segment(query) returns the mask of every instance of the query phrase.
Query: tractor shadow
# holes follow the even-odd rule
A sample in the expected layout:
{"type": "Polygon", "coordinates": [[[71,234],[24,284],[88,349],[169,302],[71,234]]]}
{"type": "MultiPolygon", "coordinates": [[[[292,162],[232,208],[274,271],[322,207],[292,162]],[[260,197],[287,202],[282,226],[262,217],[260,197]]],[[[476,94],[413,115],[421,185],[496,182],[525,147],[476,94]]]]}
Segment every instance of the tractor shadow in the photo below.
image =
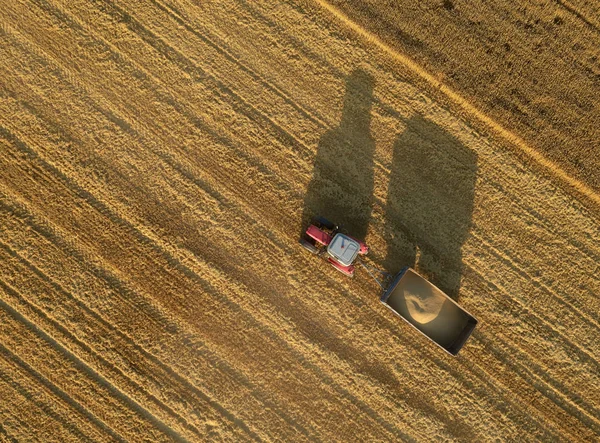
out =
{"type": "Polygon", "coordinates": [[[339,126],[325,133],[320,139],[314,166],[313,176],[308,186],[303,209],[302,226],[305,230],[313,217],[322,216],[339,225],[342,230],[359,239],[365,239],[371,214],[374,174],[373,170],[375,142],[370,132],[371,113],[374,79],[363,70],[357,69],[346,80],[346,88],[341,119],[339,126]]]}
{"type": "Polygon", "coordinates": [[[454,299],[457,299],[463,268],[461,249],[470,232],[477,172],[477,157],[475,153],[463,145],[453,136],[432,122],[415,115],[407,121],[406,129],[399,137],[393,147],[393,156],[386,207],[384,234],[388,246],[384,267],[389,272],[396,272],[404,265],[411,266],[454,299]]]}

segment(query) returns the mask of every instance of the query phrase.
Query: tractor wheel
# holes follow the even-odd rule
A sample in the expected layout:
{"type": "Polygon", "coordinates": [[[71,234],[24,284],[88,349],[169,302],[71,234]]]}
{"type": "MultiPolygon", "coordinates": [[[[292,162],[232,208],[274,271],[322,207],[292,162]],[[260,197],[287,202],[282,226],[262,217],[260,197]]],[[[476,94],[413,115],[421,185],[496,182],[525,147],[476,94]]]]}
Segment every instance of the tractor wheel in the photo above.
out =
{"type": "Polygon", "coordinates": [[[311,253],[314,254],[318,254],[319,250],[318,249],[313,243],[308,240],[304,238],[301,238],[299,242],[301,245],[303,247],[311,253]]]}

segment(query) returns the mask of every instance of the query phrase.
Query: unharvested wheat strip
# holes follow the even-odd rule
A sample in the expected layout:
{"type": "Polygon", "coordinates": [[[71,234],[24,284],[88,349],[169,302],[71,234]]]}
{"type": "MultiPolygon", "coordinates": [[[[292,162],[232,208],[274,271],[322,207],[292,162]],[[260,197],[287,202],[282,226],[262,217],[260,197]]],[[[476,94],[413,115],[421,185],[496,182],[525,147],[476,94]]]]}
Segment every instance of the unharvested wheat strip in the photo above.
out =
{"type": "MultiPolygon", "coordinates": [[[[68,313],[77,319],[77,323],[68,329],[40,309],[38,305],[32,303],[25,299],[24,293],[44,293],[46,297],[51,297],[51,288],[36,288],[34,277],[30,275],[29,280],[23,281],[10,275],[20,275],[25,271],[14,264],[15,259],[0,249],[0,256],[6,264],[5,272],[9,275],[0,275],[2,280],[13,287],[19,287],[18,291],[6,292],[12,296],[10,301],[14,307],[25,314],[34,321],[36,325],[42,328],[66,349],[97,373],[101,374],[113,385],[137,403],[143,405],[151,413],[162,420],[169,427],[176,430],[189,439],[199,438],[202,434],[198,429],[191,425],[179,414],[163,403],[159,399],[145,391],[139,383],[135,383],[121,370],[100,354],[92,350],[87,343],[81,341],[77,336],[77,326],[80,322],[85,324],[88,329],[92,329],[91,334],[101,334],[106,331],[93,330],[93,323],[83,315],[75,310],[68,313]]],[[[131,366],[126,371],[131,372],[131,366]]],[[[142,365],[139,361],[135,363],[142,365]]]]}
{"type": "Polygon", "coordinates": [[[102,439],[115,441],[116,435],[111,436],[102,426],[95,427],[94,422],[62,399],[36,379],[20,364],[20,360],[0,346],[0,391],[2,395],[2,409],[0,413],[1,421],[7,430],[7,434],[12,434],[21,441],[35,439],[41,440],[50,438],[54,441],[80,441],[84,439],[102,439]]]}
{"type": "MultiPolygon", "coordinates": [[[[154,439],[164,440],[168,438],[183,439],[177,434],[107,382],[102,375],[97,373],[40,328],[33,324],[30,320],[3,301],[0,301],[3,320],[3,334],[6,338],[4,343],[7,349],[23,358],[40,374],[80,404],[85,404],[91,414],[109,425],[125,438],[129,438],[140,433],[154,439]],[[11,327],[14,334],[8,334],[5,329],[11,327]]],[[[2,283],[2,291],[6,293],[15,292],[10,286],[2,283]]]]}

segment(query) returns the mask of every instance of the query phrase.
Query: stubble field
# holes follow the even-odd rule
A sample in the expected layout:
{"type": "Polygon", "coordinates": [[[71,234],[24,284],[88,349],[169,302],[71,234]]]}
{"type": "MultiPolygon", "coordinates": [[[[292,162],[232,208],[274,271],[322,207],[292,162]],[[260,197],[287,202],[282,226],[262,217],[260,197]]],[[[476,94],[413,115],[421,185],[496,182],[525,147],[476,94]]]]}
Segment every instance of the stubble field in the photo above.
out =
{"type": "Polygon", "coordinates": [[[598,141],[598,34],[592,6],[541,2],[527,11],[478,8],[476,20],[457,2],[423,3],[423,10],[402,15],[394,2],[327,3],[320,0],[199,2],[184,0],[36,0],[7,2],[0,12],[0,435],[2,441],[449,441],[596,441],[600,432],[600,268],[598,141]],[[296,241],[307,221],[318,213],[334,219],[371,246],[370,262],[390,272],[412,265],[478,318],[479,325],[457,358],[449,356],[398,319],[378,302],[379,289],[364,271],[351,280],[304,252],[296,241]],[[509,28],[526,22],[529,15],[540,40],[554,44],[533,57],[532,41],[509,28]],[[481,65],[497,79],[493,85],[482,83],[481,65]],[[508,58],[517,69],[511,77],[501,68],[508,58]],[[552,39],[549,22],[568,34],[552,39]],[[481,38],[496,33],[511,35],[509,41],[481,38]],[[586,56],[571,46],[576,34],[586,56]]]}

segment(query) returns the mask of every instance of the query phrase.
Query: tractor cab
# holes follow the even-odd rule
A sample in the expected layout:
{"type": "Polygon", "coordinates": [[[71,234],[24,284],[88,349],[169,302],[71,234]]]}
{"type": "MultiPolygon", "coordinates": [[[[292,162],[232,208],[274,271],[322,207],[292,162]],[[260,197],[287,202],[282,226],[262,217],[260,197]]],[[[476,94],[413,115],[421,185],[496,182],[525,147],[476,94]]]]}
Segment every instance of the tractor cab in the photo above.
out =
{"type": "Polygon", "coordinates": [[[369,249],[367,245],[343,233],[339,232],[338,226],[321,217],[313,221],[305,232],[300,240],[300,244],[311,253],[319,255],[326,255],[327,259],[332,266],[344,274],[353,277],[355,269],[354,262],[358,255],[362,255],[367,254],[369,249]]]}
{"type": "Polygon", "coordinates": [[[357,241],[346,235],[341,233],[337,233],[327,247],[327,252],[331,257],[344,266],[350,266],[354,261],[360,251],[360,243],[357,241]]]}

